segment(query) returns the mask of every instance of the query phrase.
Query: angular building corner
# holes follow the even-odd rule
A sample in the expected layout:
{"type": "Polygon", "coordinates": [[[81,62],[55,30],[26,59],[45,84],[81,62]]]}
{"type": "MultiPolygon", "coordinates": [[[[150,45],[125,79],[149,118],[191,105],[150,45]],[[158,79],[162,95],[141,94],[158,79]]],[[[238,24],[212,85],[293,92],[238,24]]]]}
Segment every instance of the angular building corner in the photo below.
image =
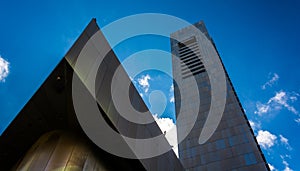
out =
{"type": "MultiPolygon", "coordinates": [[[[100,148],[87,136],[80,123],[75,112],[74,101],[72,91],[72,82],[75,77],[82,91],[88,94],[85,100],[97,102],[98,107],[100,114],[113,131],[135,139],[144,138],[148,138],[154,135],[161,135],[162,133],[154,120],[149,124],[139,125],[128,121],[120,115],[112,104],[111,88],[117,88],[110,85],[115,70],[120,66],[120,71],[123,76],[122,80],[131,81],[100,30],[94,18],[91,21],[64,57],[11,123],[2,134],[0,140],[0,156],[1,170],[30,170],[34,171],[47,170],[147,170],[183,170],[182,165],[172,150],[155,157],[143,159],[130,159],[114,155],[100,148]],[[97,70],[95,88],[96,97],[89,93],[92,86],[88,81],[88,72],[99,57],[105,58],[97,70]],[[77,68],[76,63],[79,59],[79,56],[83,58],[83,65],[77,68]]],[[[130,86],[129,90],[131,103],[138,109],[144,111],[149,111],[134,86],[130,86]]],[[[124,151],[135,153],[129,146],[119,144],[125,147],[124,151]]],[[[99,139],[105,140],[108,137],[99,137],[99,139]]],[[[150,111],[145,114],[152,117],[150,111]]],[[[89,108],[84,112],[88,114],[89,108]]],[[[168,143],[165,138],[165,143],[168,143]]]]}

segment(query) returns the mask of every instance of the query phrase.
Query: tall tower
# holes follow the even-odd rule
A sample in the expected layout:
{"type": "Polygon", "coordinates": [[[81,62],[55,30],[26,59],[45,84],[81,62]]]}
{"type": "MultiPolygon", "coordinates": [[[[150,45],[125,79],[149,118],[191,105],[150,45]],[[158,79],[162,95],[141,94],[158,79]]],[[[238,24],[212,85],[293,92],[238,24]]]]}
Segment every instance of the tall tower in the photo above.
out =
{"type": "Polygon", "coordinates": [[[178,119],[180,113],[182,119],[177,120],[177,127],[178,137],[185,137],[179,144],[179,157],[186,170],[269,170],[268,166],[265,159],[255,138],[252,130],[227,73],[222,63],[214,43],[208,33],[204,24],[201,20],[200,22],[177,31],[171,34],[171,42],[174,83],[174,87],[176,114],[178,119]],[[218,72],[222,72],[224,77],[216,78],[218,72]],[[189,119],[192,115],[196,114],[195,119],[189,119]],[[197,103],[195,97],[200,97],[199,103],[197,103]],[[191,88],[196,86],[196,91],[191,88]],[[187,132],[187,136],[183,135],[187,132]],[[190,130],[186,130],[190,127],[190,130]]]}

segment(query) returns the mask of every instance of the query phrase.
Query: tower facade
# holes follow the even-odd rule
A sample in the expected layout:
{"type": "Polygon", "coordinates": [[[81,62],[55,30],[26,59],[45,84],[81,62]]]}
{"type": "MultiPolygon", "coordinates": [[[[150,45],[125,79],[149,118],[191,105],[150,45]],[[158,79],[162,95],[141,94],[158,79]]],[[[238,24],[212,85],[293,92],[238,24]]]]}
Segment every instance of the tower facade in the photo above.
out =
{"type": "Polygon", "coordinates": [[[183,119],[177,120],[177,129],[179,145],[179,157],[185,169],[192,170],[269,170],[265,159],[256,140],[252,130],[226,71],[222,63],[213,41],[209,35],[203,22],[201,21],[191,26],[189,26],[171,34],[171,43],[174,84],[174,89],[176,113],[178,119],[180,114],[183,119]],[[196,91],[191,88],[196,86],[196,91]],[[196,99],[200,96],[200,100],[196,99]],[[191,120],[192,116],[196,116],[191,120]]]}

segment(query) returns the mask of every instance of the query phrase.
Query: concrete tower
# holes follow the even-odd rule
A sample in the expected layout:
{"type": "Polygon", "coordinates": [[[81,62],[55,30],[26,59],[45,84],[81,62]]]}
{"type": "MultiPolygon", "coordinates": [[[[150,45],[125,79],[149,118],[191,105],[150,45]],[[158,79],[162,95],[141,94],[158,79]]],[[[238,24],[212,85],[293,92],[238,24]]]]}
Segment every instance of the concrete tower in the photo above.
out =
{"type": "Polygon", "coordinates": [[[222,63],[214,43],[208,33],[204,24],[201,20],[200,22],[177,31],[171,34],[171,46],[173,58],[173,65],[174,87],[176,114],[178,118],[179,112],[183,119],[177,120],[177,125],[178,139],[185,137],[179,145],[179,157],[186,170],[269,170],[265,159],[256,140],[252,130],[227,73],[222,63]],[[184,135],[190,127],[186,138],[184,135]],[[196,99],[200,96],[200,100],[196,99]]]}

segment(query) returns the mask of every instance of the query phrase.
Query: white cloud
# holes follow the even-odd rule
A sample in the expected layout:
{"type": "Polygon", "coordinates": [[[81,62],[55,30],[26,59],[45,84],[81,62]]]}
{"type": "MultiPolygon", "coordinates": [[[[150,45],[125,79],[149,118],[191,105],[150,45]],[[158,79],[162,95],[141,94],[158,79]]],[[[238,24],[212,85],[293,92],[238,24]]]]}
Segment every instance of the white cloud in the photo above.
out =
{"type": "Polygon", "coordinates": [[[178,158],[178,152],[177,137],[176,126],[173,122],[172,119],[168,118],[160,118],[156,115],[158,114],[155,114],[153,115],[154,119],[160,128],[163,133],[166,134],[164,133],[168,132],[168,136],[166,136],[166,138],[171,146],[173,146],[173,150],[177,156],[178,158]],[[171,130],[173,131],[170,131],[171,130]]]}
{"type": "Polygon", "coordinates": [[[158,125],[163,133],[168,131],[175,125],[172,120],[173,119],[167,118],[160,118],[156,115],[158,114],[154,114],[153,116],[158,125]]]}
{"type": "Polygon", "coordinates": [[[174,96],[173,95],[170,99],[170,102],[173,103],[175,102],[174,96]]]}
{"type": "Polygon", "coordinates": [[[259,102],[256,104],[257,109],[258,110],[253,113],[260,115],[261,115],[268,112],[270,109],[270,105],[268,104],[263,104],[259,102]]]}
{"type": "Polygon", "coordinates": [[[277,138],[277,136],[272,134],[268,131],[259,130],[258,133],[257,137],[256,138],[258,142],[258,143],[262,148],[267,149],[273,146],[274,145],[277,138]]]}
{"type": "Polygon", "coordinates": [[[257,102],[256,106],[257,110],[253,113],[260,115],[267,113],[273,110],[281,110],[282,108],[283,107],[295,114],[298,114],[298,111],[291,105],[287,102],[291,101],[293,102],[297,100],[297,95],[291,95],[296,93],[288,93],[284,91],[280,90],[282,91],[276,92],[275,96],[271,97],[268,101],[267,103],[263,104],[259,102],[257,102]]]}
{"type": "Polygon", "coordinates": [[[277,170],[273,165],[269,164],[268,165],[270,169],[270,171],[277,171],[277,170]]]}
{"type": "Polygon", "coordinates": [[[283,159],[282,163],[283,163],[285,167],[284,170],[285,171],[294,171],[289,167],[289,163],[285,160],[283,159]]]}
{"type": "Polygon", "coordinates": [[[146,75],[140,76],[142,77],[138,79],[138,82],[141,87],[142,85],[142,87],[147,94],[148,91],[150,86],[149,81],[151,78],[148,74],[146,75]]]}
{"type": "Polygon", "coordinates": [[[261,128],[261,124],[253,121],[251,120],[249,120],[250,125],[254,131],[261,128]]]}
{"type": "Polygon", "coordinates": [[[174,88],[173,83],[170,88],[170,92],[173,92],[174,90],[174,88]]]}
{"type": "Polygon", "coordinates": [[[254,130],[255,124],[253,121],[249,120],[250,125],[254,130]]]}
{"type": "Polygon", "coordinates": [[[0,56],[0,82],[5,82],[5,78],[8,76],[9,72],[9,65],[11,64],[0,56]]]}
{"type": "Polygon", "coordinates": [[[285,168],[284,167],[284,171],[292,171],[292,170],[289,166],[289,164],[286,159],[292,159],[290,155],[286,154],[284,155],[280,155],[280,157],[282,160],[282,162],[285,168]]]}
{"type": "Polygon", "coordinates": [[[279,135],[280,138],[280,142],[285,145],[285,146],[287,150],[292,150],[292,148],[288,142],[288,139],[282,135],[279,135]]]}
{"type": "Polygon", "coordinates": [[[296,114],[298,113],[294,107],[289,105],[287,102],[289,98],[287,97],[289,97],[286,92],[282,91],[278,92],[277,91],[276,95],[269,100],[268,103],[269,104],[273,102],[277,103],[285,107],[290,111],[296,114]]]}
{"type": "Polygon", "coordinates": [[[296,120],[295,118],[295,122],[298,122],[296,123],[300,124],[300,118],[297,118],[296,120]]]}
{"type": "Polygon", "coordinates": [[[262,89],[264,90],[268,87],[266,86],[272,87],[274,83],[275,84],[278,80],[279,79],[279,75],[275,73],[274,73],[271,79],[267,81],[263,86],[262,84],[262,89]]]}
{"type": "Polygon", "coordinates": [[[281,159],[284,160],[285,158],[292,159],[291,155],[286,154],[284,155],[280,155],[281,159]]]}
{"type": "Polygon", "coordinates": [[[174,103],[175,102],[174,93],[174,88],[173,83],[170,88],[170,93],[169,94],[170,98],[169,102],[170,100],[170,103],[174,103]]]}
{"type": "Polygon", "coordinates": [[[297,101],[299,99],[295,96],[291,96],[290,99],[291,100],[293,101],[291,102],[297,101]]]}
{"type": "Polygon", "coordinates": [[[288,139],[281,135],[279,135],[280,139],[281,142],[285,144],[288,144],[288,139]]]}
{"type": "Polygon", "coordinates": [[[298,100],[298,97],[300,97],[300,94],[296,92],[291,92],[289,98],[291,101],[292,102],[294,102],[298,100]]]}

